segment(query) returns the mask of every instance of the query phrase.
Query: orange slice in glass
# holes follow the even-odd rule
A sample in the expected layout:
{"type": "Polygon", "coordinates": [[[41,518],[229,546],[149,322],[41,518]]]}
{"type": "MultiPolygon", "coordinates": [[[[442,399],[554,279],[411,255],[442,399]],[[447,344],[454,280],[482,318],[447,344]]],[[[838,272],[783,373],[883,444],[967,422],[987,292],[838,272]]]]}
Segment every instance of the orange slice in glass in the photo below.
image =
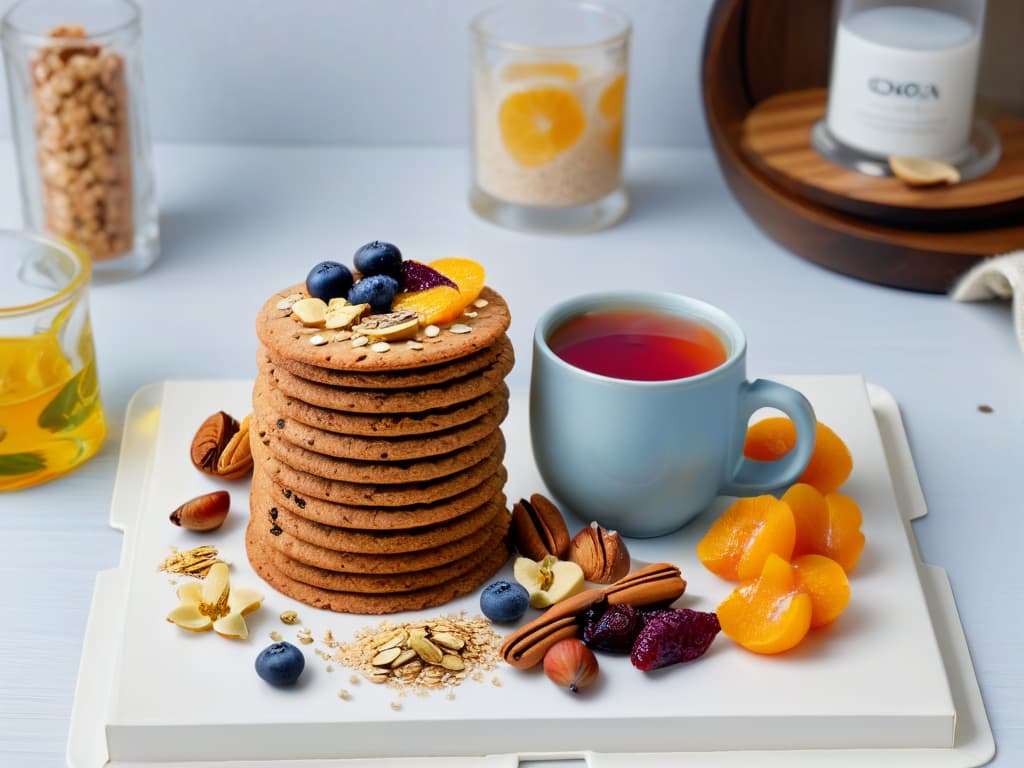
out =
{"type": "Polygon", "coordinates": [[[538,167],[546,164],[574,146],[582,136],[586,126],[586,118],[578,99],[570,91],[559,88],[539,88],[517,92],[508,96],[501,105],[498,117],[501,136],[506,147],[516,162],[528,167],[538,167]]]}
{"type": "Polygon", "coordinates": [[[573,63],[552,61],[517,61],[508,65],[502,72],[502,78],[507,81],[518,81],[541,78],[560,79],[570,83],[576,82],[580,74],[579,68],[573,63]]]}
{"type": "Polygon", "coordinates": [[[626,81],[626,75],[622,74],[617,77],[603,92],[599,99],[598,106],[601,113],[609,120],[618,121],[622,119],[624,112],[624,108],[626,81]]]}

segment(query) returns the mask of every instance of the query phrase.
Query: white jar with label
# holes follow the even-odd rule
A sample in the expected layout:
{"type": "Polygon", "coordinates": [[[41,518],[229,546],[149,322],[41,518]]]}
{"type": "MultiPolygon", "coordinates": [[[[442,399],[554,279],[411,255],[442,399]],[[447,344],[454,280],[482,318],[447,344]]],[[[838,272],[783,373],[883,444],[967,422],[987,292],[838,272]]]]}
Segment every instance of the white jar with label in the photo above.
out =
{"type": "Polygon", "coordinates": [[[958,162],[968,153],[974,114],[974,100],[986,0],[843,0],[836,29],[826,122],[828,130],[837,141],[857,151],[880,157],[898,155],[958,162]]]}

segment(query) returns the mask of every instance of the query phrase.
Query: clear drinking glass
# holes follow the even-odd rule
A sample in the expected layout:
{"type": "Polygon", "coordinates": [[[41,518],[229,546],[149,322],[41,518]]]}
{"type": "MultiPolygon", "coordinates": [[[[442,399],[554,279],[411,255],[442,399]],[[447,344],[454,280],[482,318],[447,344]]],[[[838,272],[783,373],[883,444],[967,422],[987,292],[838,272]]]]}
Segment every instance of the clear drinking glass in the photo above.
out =
{"type": "Polygon", "coordinates": [[[140,10],[131,0],[22,0],[11,7],[0,24],[3,45],[26,229],[49,233],[72,244],[91,258],[96,279],[120,279],[147,269],[158,257],[158,221],[142,77],[140,10]]]}
{"type": "Polygon", "coordinates": [[[621,13],[593,3],[570,0],[517,0],[479,14],[472,23],[473,135],[473,182],[470,198],[472,208],[484,218],[511,228],[551,232],[591,231],[612,225],[626,214],[629,202],[621,179],[630,21],[621,13]]]}
{"type": "Polygon", "coordinates": [[[43,236],[0,230],[0,492],[39,484],[72,470],[94,454],[105,437],[105,423],[100,403],[87,298],[90,262],[73,248],[43,236]]]}

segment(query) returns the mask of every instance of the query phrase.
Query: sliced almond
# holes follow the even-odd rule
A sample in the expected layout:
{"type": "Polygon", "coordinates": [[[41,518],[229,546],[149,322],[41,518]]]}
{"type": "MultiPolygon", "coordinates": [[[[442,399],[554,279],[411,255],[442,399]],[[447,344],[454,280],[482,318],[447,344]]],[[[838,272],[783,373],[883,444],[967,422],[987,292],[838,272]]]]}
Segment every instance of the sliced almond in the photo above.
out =
{"type": "Polygon", "coordinates": [[[298,301],[293,304],[291,309],[294,315],[306,326],[314,327],[321,326],[324,322],[327,306],[321,299],[315,298],[307,298],[298,301]]]}
{"type": "Polygon", "coordinates": [[[396,646],[378,652],[371,660],[371,664],[376,667],[384,667],[388,666],[403,653],[403,648],[396,646]]]}
{"type": "Polygon", "coordinates": [[[889,158],[889,165],[895,176],[909,186],[914,187],[927,187],[958,183],[962,177],[956,167],[946,162],[931,159],[900,156],[893,156],[889,158]]]}
{"type": "Polygon", "coordinates": [[[404,649],[390,664],[390,668],[394,669],[402,666],[418,657],[415,651],[411,649],[404,649]]]}
{"type": "Polygon", "coordinates": [[[465,664],[460,656],[452,654],[445,654],[441,660],[440,665],[446,669],[453,671],[460,671],[465,669],[465,664]]]}
{"type": "Polygon", "coordinates": [[[472,332],[472,327],[461,323],[456,323],[449,327],[449,331],[454,334],[464,334],[472,332]]]}
{"type": "Polygon", "coordinates": [[[465,646],[465,642],[458,636],[449,633],[441,632],[436,632],[431,635],[431,641],[437,645],[450,650],[460,650],[465,646]]]}
{"type": "Polygon", "coordinates": [[[422,660],[430,664],[439,664],[445,654],[434,643],[424,637],[415,636],[410,638],[409,643],[410,646],[422,660]]]}
{"type": "Polygon", "coordinates": [[[325,316],[324,322],[327,329],[335,330],[347,328],[371,309],[369,304],[365,304],[351,305],[347,304],[334,305],[332,300],[332,305],[328,307],[325,316]]]}

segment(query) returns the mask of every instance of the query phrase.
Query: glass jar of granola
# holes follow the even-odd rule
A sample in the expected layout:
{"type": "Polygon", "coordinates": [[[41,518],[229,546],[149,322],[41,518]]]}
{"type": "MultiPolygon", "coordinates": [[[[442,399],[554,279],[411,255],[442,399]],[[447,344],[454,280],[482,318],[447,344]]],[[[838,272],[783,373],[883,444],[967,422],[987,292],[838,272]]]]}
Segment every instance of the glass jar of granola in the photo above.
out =
{"type": "Polygon", "coordinates": [[[630,22],[620,12],[589,2],[570,0],[516,0],[480,14],[472,23],[473,165],[472,207],[483,217],[509,227],[539,231],[586,231],[610,226],[628,211],[628,198],[622,183],[622,152],[630,22]]]}
{"type": "Polygon", "coordinates": [[[147,269],[158,257],[158,222],[142,78],[140,11],[132,0],[22,0],[11,7],[0,24],[4,52],[26,229],[47,232],[74,246],[91,258],[95,280],[120,279],[147,269]]]}

